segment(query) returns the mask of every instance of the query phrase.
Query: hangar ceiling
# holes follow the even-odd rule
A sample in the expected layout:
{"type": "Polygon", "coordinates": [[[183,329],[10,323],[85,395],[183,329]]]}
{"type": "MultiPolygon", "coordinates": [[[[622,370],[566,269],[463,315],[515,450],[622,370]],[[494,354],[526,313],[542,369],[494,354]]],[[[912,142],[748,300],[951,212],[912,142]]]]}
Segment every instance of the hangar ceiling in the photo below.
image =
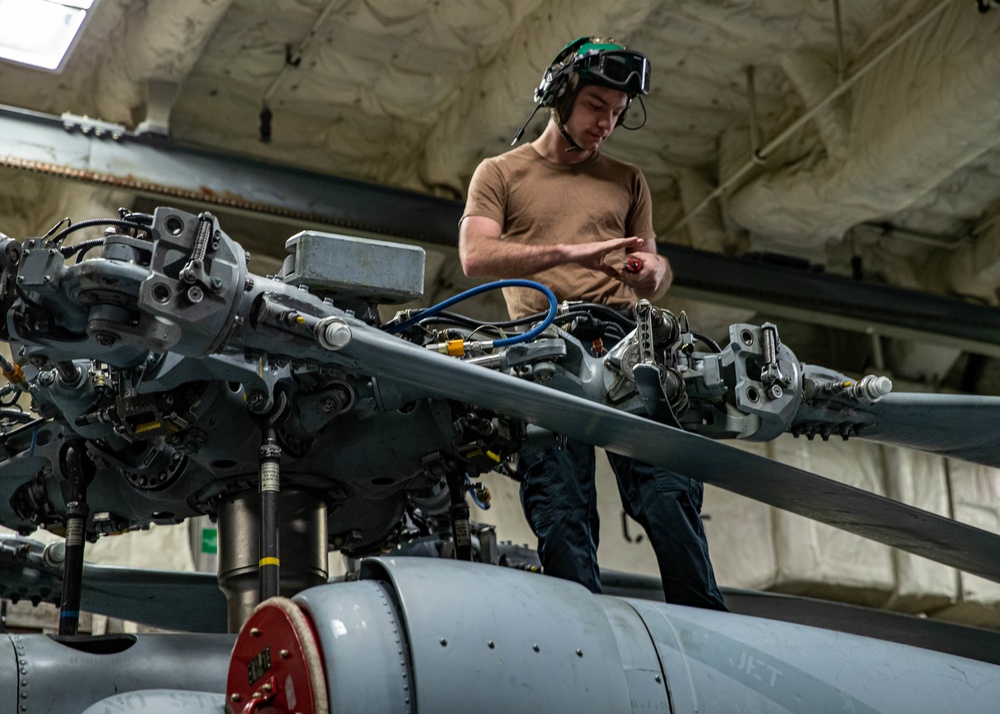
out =
{"type": "MultiPolygon", "coordinates": [[[[333,177],[411,192],[450,220],[478,160],[506,149],[514,132],[532,109],[531,95],[545,67],[562,44],[582,34],[608,34],[649,55],[653,69],[652,91],[644,101],[645,125],[636,131],[617,130],[606,151],[642,167],[653,189],[656,227],[661,245],[687,247],[735,259],[701,268],[715,272],[712,289],[685,292],[684,279],[667,303],[716,328],[769,308],[726,289],[748,255],[775,270],[759,280],[777,282],[783,273],[844,278],[824,284],[832,291],[853,292],[852,284],[913,290],[951,300],[955,324],[974,319],[968,310],[997,306],[1000,270],[1000,8],[994,0],[656,0],[622,3],[544,0],[100,0],[63,72],[53,73],[0,61],[0,105],[57,117],[66,113],[117,124],[158,148],[162,172],[173,148],[192,146],[300,170],[333,207],[341,195],[318,177],[333,177]]],[[[1000,370],[989,350],[935,339],[933,328],[915,339],[864,322],[786,310],[781,334],[801,358],[852,371],[883,367],[897,376],[957,390],[1000,392],[1000,370]]],[[[15,236],[37,234],[66,214],[78,220],[104,214],[117,205],[145,206],[177,200],[157,196],[156,183],[139,186],[126,160],[109,168],[123,180],[100,185],[38,172],[25,141],[28,119],[14,117],[0,137],[0,230],[15,236]]],[[[222,225],[254,251],[280,257],[284,239],[317,217],[254,215],[261,201],[241,201],[235,187],[230,208],[244,209],[222,225]]],[[[429,301],[468,284],[447,248],[429,261],[429,301]]],[[[243,188],[254,179],[253,165],[219,161],[212,178],[243,188]]],[[[372,190],[362,211],[391,213],[403,204],[402,194],[372,190]]],[[[900,295],[891,292],[867,305],[874,325],[900,295]]],[[[524,139],[536,137],[545,121],[538,116],[524,139]]],[[[921,303],[904,302],[919,322],[921,303]]]]}

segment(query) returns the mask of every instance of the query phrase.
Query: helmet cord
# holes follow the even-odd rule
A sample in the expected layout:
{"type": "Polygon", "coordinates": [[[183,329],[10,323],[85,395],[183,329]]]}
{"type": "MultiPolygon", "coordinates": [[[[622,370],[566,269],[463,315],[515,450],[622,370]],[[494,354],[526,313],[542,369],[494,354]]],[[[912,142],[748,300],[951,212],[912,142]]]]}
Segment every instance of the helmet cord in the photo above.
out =
{"type": "Polygon", "coordinates": [[[510,145],[513,146],[520,140],[524,133],[526,128],[531,121],[534,117],[537,112],[542,106],[538,103],[535,108],[531,114],[528,118],[516,133],[510,145]]]}
{"type": "Polygon", "coordinates": [[[637,126],[626,126],[623,122],[622,128],[629,130],[637,130],[642,128],[645,124],[648,116],[645,107],[641,94],[634,97],[639,101],[643,114],[641,123],[637,126]]]}

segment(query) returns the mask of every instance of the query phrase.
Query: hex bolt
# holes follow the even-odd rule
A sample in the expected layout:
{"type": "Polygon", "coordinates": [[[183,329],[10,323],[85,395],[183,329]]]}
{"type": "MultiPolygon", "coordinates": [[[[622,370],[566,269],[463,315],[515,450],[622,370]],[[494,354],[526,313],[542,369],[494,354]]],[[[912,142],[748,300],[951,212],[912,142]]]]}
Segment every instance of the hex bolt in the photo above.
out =
{"type": "Polygon", "coordinates": [[[61,566],[65,560],[65,541],[58,541],[46,545],[42,554],[42,563],[51,567],[61,566]]]}
{"type": "Polygon", "coordinates": [[[577,656],[582,658],[584,654],[582,649],[577,649],[576,652],[577,656]]]}
{"type": "Polygon", "coordinates": [[[441,646],[447,646],[448,643],[446,638],[443,637],[439,639],[439,644],[440,642],[441,646]]]}
{"type": "Polygon", "coordinates": [[[289,650],[285,649],[281,649],[279,653],[279,656],[284,659],[287,659],[291,657],[289,650]]]}
{"type": "Polygon", "coordinates": [[[532,645],[532,649],[536,652],[538,652],[540,651],[540,647],[537,643],[532,645]]]}
{"type": "Polygon", "coordinates": [[[236,702],[242,701],[241,700],[241,696],[237,693],[232,693],[230,697],[231,701],[236,702]]]}
{"type": "Polygon", "coordinates": [[[250,629],[250,636],[255,638],[261,636],[261,631],[257,628],[255,627],[250,629]]]}
{"type": "Polygon", "coordinates": [[[349,345],[353,337],[350,326],[344,321],[337,318],[333,318],[325,320],[317,325],[316,332],[316,336],[322,346],[327,349],[335,351],[349,345]]]}

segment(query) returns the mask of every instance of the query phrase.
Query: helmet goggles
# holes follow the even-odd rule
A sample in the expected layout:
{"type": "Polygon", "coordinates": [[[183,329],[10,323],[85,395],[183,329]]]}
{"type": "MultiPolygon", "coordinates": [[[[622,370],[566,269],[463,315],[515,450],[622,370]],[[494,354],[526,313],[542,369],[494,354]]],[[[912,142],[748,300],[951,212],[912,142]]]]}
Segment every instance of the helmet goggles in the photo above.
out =
{"type": "Polygon", "coordinates": [[[575,58],[574,69],[579,72],[581,81],[585,83],[596,83],[625,92],[631,96],[648,94],[650,81],[650,63],[642,53],[624,50],[592,52],[575,58]]]}
{"type": "Polygon", "coordinates": [[[624,111],[619,114],[616,126],[623,124],[628,111],[628,105],[637,95],[646,95],[649,91],[651,70],[649,61],[644,54],[627,49],[612,39],[584,36],[578,38],[563,48],[543,74],[541,84],[534,90],[535,109],[515,135],[512,145],[519,140],[536,112],[543,107],[551,107],[560,124],[565,121],[580,86],[591,84],[603,86],[624,92],[628,95],[628,103],[624,111]]]}

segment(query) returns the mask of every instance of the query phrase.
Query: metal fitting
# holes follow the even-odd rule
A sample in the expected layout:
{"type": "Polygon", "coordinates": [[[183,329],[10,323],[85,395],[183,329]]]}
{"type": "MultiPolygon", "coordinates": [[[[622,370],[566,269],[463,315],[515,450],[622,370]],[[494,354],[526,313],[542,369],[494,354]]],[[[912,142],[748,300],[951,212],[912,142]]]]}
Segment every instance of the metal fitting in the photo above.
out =
{"type": "Polygon", "coordinates": [[[347,322],[340,318],[336,317],[322,319],[316,326],[314,332],[316,339],[324,348],[332,351],[336,351],[348,345],[352,340],[353,336],[350,327],[347,322]]]}

